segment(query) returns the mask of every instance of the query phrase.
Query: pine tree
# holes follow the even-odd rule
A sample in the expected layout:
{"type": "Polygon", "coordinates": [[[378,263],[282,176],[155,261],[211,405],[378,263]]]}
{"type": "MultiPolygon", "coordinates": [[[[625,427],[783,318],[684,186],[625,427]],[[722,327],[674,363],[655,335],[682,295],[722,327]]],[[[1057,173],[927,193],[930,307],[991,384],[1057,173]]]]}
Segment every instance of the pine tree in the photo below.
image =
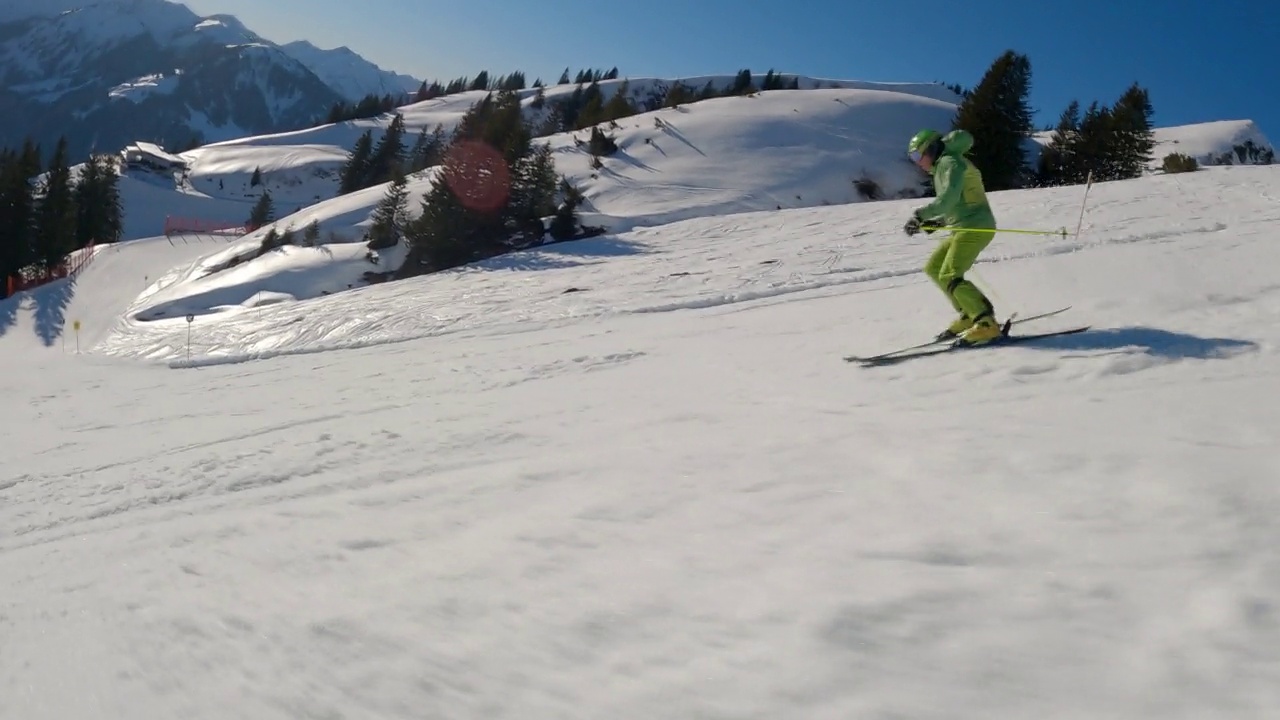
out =
{"type": "Polygon", "coordinates": [[[1008,50],[994,61],[980,82],[961,104],[953,124],[953,128],[966,130],[974,136],[974,147],[968,155],[981,172],[987,190],[1005,190],[1024,186],[1029,176],[1024,142],[1033,131],[1031,112],[1028,104],[1031,76],[1030,63],[1026,56],[1008,50]]]}
{"type": "Polygon", "coordinates": [[[102,164],[101,172],[102,184],[98,200],[102,207],[103,216],[98,242],[117,243],[124,237],[124,208],[119,188],[119,168],[114,157],[102,156],[100,160],[102,164]]]}
{"type": "Polygon", "coordinates": [[[403,169],[406,158],[404,140],[405,128],[403,115],[397,112],[377,146],[373,148],[366,172],[356,189],[363,189],[391,181],[394,173],[403,169]]]}
{"type": "MultiPolygon", "coordinates": [[[[1119,178],[1117,160],[1116,135],[1113,129],[1113,118],[1111,110],[1093,101],[1086,110],[1081,121],[1078,148],[1078,156],[1082,168],[1092,172],[1096,181],[1114,180],[1119,178]]],[[[1075,181],[1082,182],[1083,178],[1075,181]]]]}
{"type": "Polygon", "coordinates": [[[582,192],[562,176],[560,184],[560,193],[563,199],[556,211],[548,231],[556,241],[571,240],[577,236],[580,223],[577,210],[584,198],[582,192]]]}
{"type": "Polygon", "coordinates": [[[252,209],[247,222],[249,227],[253,229],[261,228],[275,219],[275,213],[273,200],[269,191],[264,191],[257,201],[252,209]]]}
{"type": "Polygon", "coordinates": [[[585,102],[578,113],[575,124],[575,129],[583,129],[597,124],[605,120],[603,96],[594,82],[588,89],[595,89],[594,93],[584,93],[585,102]]]}
{"type": "Polygon", "coordinates": [[[498,150],[503,156],[509,168],[529,152],[533,134],[525,122],[518,93],[503,90],[497,94],[482,121],[479,134],[469,137],[482,140],[485,144],[498,150]]]}
{"type": "Polygon", "coordinates": [[[114,161],[110,156],[94,155],[89,159],[75,185],[74,194],[77,213],[77,247],[85,247],[91,244],[97,244],[118,242],[123,235],[123,210],[118,188],[118,174],[114,161]]]}
{"type": "Polygon", "coordinates": [[[453,157],[449,155],[444,162],[440,176],[423,198],[420,216],[406,225],[405,234],[410,246],[408,257],[398,272],[398,277],[410,277],[426,272],[432,272],[466,263],[479,256],[478,249],[473,241],[495,225],[496,217],[473,211],[466,207],[453,189],[447,177],[453,170],[453,157]]]}
{"type": "Polygon", "coordinates": [[[750,69],[743,69],[739,71],[730,87],[724,91],[724,95],[729,96],[750,94],[756,90],[753,81],[753,77],[750,69]]]}
{"type": "Polygon", "coordinates": [[[408,174],[418,172],[430,166],[426,162],[428,152],[431,141],[431,137],[424,126],[419,133],[413,146],[407,153],[404,171],[408,174]]]}
{"type": "Polygon", "coordinates": [[[520,235],[519,246],[540,245],[546,230],[542,219],[556,212],[557,177],[552,151],[549,144],[545,143],[531,148],[515,162],[512,172],[512,189],[506,211],[506,225],[520,235]]]}
{"type": "Polygon", "coordinates": [[[482,98],[460,119],[431,188],[423,197],[420,215],[404,229],[410,252],[398,275],[404,277],[435,271],[498,254],[515,247],[540,242],[544,232],[542,218],[554,213],[556,185],[553,160],[549,145],[533,146],[531,129],[524,123],[519,95],[508,90],[482,98]]]}
{"type": "Polygon", "coordinates": [[[516,71],[504,78],[498,85],[498,89],[517,91],[525,89],[527,85],[526,75],[522,72],[516,71]]]}
{"type": "Polygon", "coordinates": [[[588,151],[593,157],[610,156],[618,151],[618,147],[613,137],[605,135],[598,127],[592,127],[591,135],[587,143],[588,151]]]}
{"type": "Polygon", "coordinates": [[[68,161],[66,137],[61,137],[49,165],[36,207],[34,236],[36,261],[46,268],[52,269],[63,263],[67,255],[76,249],[76,226],[77,216],[68,161]]]}
{"type": "Polygon", "coordinates": [[[5,278],[36,262],[34,228],[36,203],[34,179],[40,172],[40,149],[28,139],[20,152],[8,154],[7,160],[0,165],[0,228],[4,229],[0,234],[0,283],[5,278]]]}
{"type": "Polygon", "coordinates": [[[669,89],[664,96],[661,107],[670,108],[695,101],[695,96],[692,89],[677,80],[669,89]]]}
{"type": "Polygon", "coordinates": [[[371,130],[367,130],[359,137],[340,172],[339,189],[339,195],[344,195],[362,188],[364,179],[368,173],[371,161],[373,143],[371,130]]]}
{"type": "Polygon", "coordinates": [[[1115,170],[1117,178],[1140,178],[1153,159],[1154,137],[1152,117],[1154,110],[1146,90],[1134,82],[1113,106],[1112,115],[1115,138],[1115,170]]]}
{"type": "Polygon", "coordinates": [[[408,156],[406,173],[410,174],[415,173],[438,164],[446,142],[445,133],[442,124],[438,123],[429,135],[424,127],[419,134],[418,138],[408,156]]]}
{"type": "Polygon", "coordinates": [[[554,103],[541,122],[535,130],[535,135],[539,137],[543,137],[559,133],[565,130],[564,112],[562,103],[554,103]]]}
{"type": "Polygon", "coordinates": [[[607,121],[613,121],[634,115],[638,112],[629,100],[630,86],[628,80],[624,80],[617,88],[610,100],[602,107],[602,120],[607,121]]]}
{"type": "Polygon", "coordinates": [[[318,220],[313,220],[306,228],[303,235],[304,244],[308,247],[318,247],[321,236],[321,229],[318,220]]]}
{"type": "Polygon", "coordinates": [[[1043,186],[1052,186],[1078,183],[1084,181],[1084,164],[1080,154],[1080,110],[1078,101],[1073,100],[1061,114],[1050,141],[1042,150],[1037,169],[1037,184],[1043,186]]]}
{"type": "Polygon", "coordinates": [[[29,231],[32,196],[29,180],[23,177],[18,154],[5,148],[0,154],[0,226],[7,230],[0,234],[0,289],[3,289],[6,278],[19,272],[29,261],[29,231]]]}
{"type": "Polygon", "coordinates": [[[260,167],[256,167],[251,177],[250,182],[250,187],[255,187],[259,186],[262,182],[262,175],[260,167]]]}
{"type": "Polygon", "coordinates": [[[405,175],[397,168],[384,196],[376,207],[371,217],[371,224],[368,234],[368,248],[375,250],[393,247],[401,240],[407,209],[407,181],[405,175]]]}
{"type": "Polygon", "coordinates": [[[76,247],[81,248],[94,243],[101,229],[101,207],[98,201],[98,196],[102,183],[99,164],[96,156],[91,156],[74,183],[73,188],[77,217],[76,247]]]}

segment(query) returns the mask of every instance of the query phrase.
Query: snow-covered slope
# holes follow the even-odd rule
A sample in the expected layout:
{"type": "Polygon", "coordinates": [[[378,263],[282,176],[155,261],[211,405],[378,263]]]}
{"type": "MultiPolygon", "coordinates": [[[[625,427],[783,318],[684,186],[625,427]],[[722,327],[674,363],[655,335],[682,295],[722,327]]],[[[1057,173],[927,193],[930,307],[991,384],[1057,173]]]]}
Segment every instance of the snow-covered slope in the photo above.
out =
{"type": "MultiPolygon", "coordinates": [[[[620,230],[684,219],[758,210],[860,202],[854,180],[872,179],[886,196],[919,196],[925,177],[902,156],[903,127],[939,126],[949,121],[955,105],[908,92],[873,89],[815,89],[764,92],[752,97],[722,98],[635,115],[610,129],[621,149],[596,170],[581,143],[587,133],[564,133],[545,138],[554,150],[557,170],[584,191],[587,202],[582,211],[588,223],[620,230]]],[[[237,212],[247,219],[247,203],[270,191],[281,218],[204,260],[202,266],[136,312],[144,318],[222,311],[259,299],[262,290],[298,301],[360,286],[365,272],[394,270],[398,255],[387,253],[371,262],[359,242],[385,185],[333,199],[333,187],[347,153],[331,142],[385,122],[381,119],[331,125],[313,130],[214,144],[182,154],[190,166],[184,203],[205,202],[221,216],[237,212]],[[300,231],[317,222],[326,240],[323,250],[291,248],[259,258],[262,241],[268,232],[300,231]],[[250,185],[255,170],[261,172],[261,186],[250,185]]],[[[439,126],[451,129],[482,92],[466,98],[440,98],[403,109],[409,134],[439,126]]],[[[414,214],[434,179],[433,170],[410,177],[410,210],[414,214]]]]}
{"type": "MultiPolygon", "coordinates": [[[[904,191],[918,192],[922,176],[903,158],[903,128],[945,123],[956,106],[908,92],[855,89],[771,91],[752,97],[721,98],[627,117],[611,133],[623,150],[598,173],[590,167],[590,156],[575,143],[588,137],[586,132],[559,134],[538,140],[554,147],[558,169],[585,190],[595,211],[622,220],[687,217],[732,211],[850,202],[858,197],[851,180],[865,176],[875,179],[889,195],[904,191]]],[[[181,155],[189,162],[191,183],[201,191],[218,195],[218,183],[244,190],[255,169],[261,169],[264,182],[275,197],[298,201],[334,197],[340,168],[358,137],[371,128],[378,139],[391,118],[384,117],[328,125],[303,131],[234,140],[198,148],[181,155]]],[[[415,134],[440,126],[448,134],[483,93],[471,92],[401,107],[410,142],[415,134]]],[[[564,88],[547,93],[549,100],[568,92],[564,88]]],[[[527,93],[526,106],[533,102],[533,93],[527,93]]]]}
{"type": "MultiPolygon", "coordinates": [[[[1075,306],[1041,329],[1089,322],[1092,331],[1050,342],[948,355],[872,371],[845,365],[839,356],[919,341],[948,321],[951,309],[918,269],[936,239],[899,232],[912,200],[703,217],[522,253],[461,270],[300,302],[154,322],[123,321],[78,357],[35,331],[109,322],[88,312],[151,290],[150,263],[187,267],[164,240],[123,244],[76,279],[0,305],[4,462],[0,469],[0,716],[39,720],[74,717],[829,718],[1270,718],[1280,704],[1278,531],[1280,296],[1273,228],[1280,168],[1231,167],[1094,186],[1080,240],[1000,234],[973,275],[1005,313],[1075,306]]],[[[1083,187],[997,193],[992,198],[1002,223],[1016,227],[1074,226],[1083,187]]]]}
{"type": "MultiPolygon", "coordinates": [[[[1172,153],[1182,153],[1194,158],[1202,165],[1266,164],[1258,160],[1265,159],[1267,151],[1274,157],[1275,149],[1271,142],[1252,120],[1222,120],[1176,126],[1154,128],[1155,145],[1152,150],[1150,168],[1154,170],[1161,167],[1165,157],[1172,153]],[[1257,149],[1255,157],[1250,157],[1247,142],[1257,149]]],[[[1051,141],[1053,132],[1039,132],[1034,137],[1034,143],[1029,143],[1030,160],[1034,163],[1038,156],[1038,149],[1051,141]]]]}
{"type": "Polygon", "coordinates": [[[1236,149],[1245,147],[1250,143],[1261,151],[1270,150],[1274,157],[1274,146],[1252,120],[1226,120],[1162,128],[1155,131],[1156,145],[1153,150],[1153,155],[1157,163],[1170,153],[1181,153],[1193,157],[1202,165],[1245,164],[1255,164],[1258,160],[1239,156],[1236,149]]]}
{"type": "MultiPolygon", "coordinates": [[[[120,178],[119,187],[124,209],[124,229],[126,238],[137,239],[157,236],[164,233],[168,217],[196,219],[213,223],[247,223],[254,201],[253,197],[214,197],[190,190],[175,191],[169,178],[134,172],[125,174],[120,178]]],[[[291,210],[295,208],[282,204],[282,209],[291,210]]]]}
{"type": "MultiPolygon", "coordinates": [[[[847,159],[852,174],[883,162],[882,146],[891,140],[901,146],[901,127],[887,127],[895,122],[914,127],[915,123],[948,121],[958,99],[951,91],[937,84],[885,83],[833,80],[798,76],[802,91],[769,91],[735,104],[735,98],[689,104],[675,110],[642,113],[621,123],[635,140],[666,138],[655,149],[654,163],[664,162],[661,152],[704,156],[678,136],[684,117],[710,135],[716,122],[730,125],[716,142],[718,148],[747,156],[793,150],[791,160],[803,163],[820,159],[806,151],[818,151],[824,164],[847,159]],[[656,133],[655,116],[670,121],[668,130],[656,133]],[[759,150],[751,142],[765,144],[759,150]]],[[[339,184],[336,171],[361,135],[370,129],[378,139],[392,120],[389,116],[322,125],[297,131],[239,138],[209,144],[182,154],[190,162],[192,182],[203,191],[213,193],[215,183],[234,173],[239,184],[250,177],[257,166],[270,171],[278,187],[272,191],[291,198],[333,197],[339,184]]],[[[410,136],[440,127],[448,134],[475,103],[488,94],[484,91],[467,91],[398,108],[410,136]]],[[[639,107],[677,81],[699,90],[709,82],[723,88],[733,81],[733,76],[703,76],[677,79],[643,78],[600,81],[601,93],[610,98],[625,82],[629,95],[639,107]]],[[[530,123],[539,123],[554,102],[574,94],[577,84],[545,87],[546,108],[535,110],[536,88],[520,91],[530,123]]],[[[760,195],[745,201],[754,207],[796,206],[820,202],[817,198],[796,200],[792,194],[773,199],[760,195]]],[[[723,202],[737,204],[743,201],[729,190],[723,202]]],[[[553,143],[572,145],[572,137],[551,138],[553,143]]],[[[827,195],[827,202],[838,202],[839,192],[827,195]]],[[[889,172],[889,185],[898,173],[889,172]]],[[[901,164],[900,152],[893,159],[901,164]]]]}

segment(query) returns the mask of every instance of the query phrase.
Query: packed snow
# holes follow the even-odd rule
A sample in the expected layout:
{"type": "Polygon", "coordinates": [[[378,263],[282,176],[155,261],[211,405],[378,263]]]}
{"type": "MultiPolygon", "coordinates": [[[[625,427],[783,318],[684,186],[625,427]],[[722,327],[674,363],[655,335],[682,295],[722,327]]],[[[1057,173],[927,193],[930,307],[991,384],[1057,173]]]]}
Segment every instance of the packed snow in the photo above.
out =
{"type": "MultiPolygon", "coordinates": [[[[1001,316],[1073,306],[1027,331],[1091,325],[1085,333],[1012,347],[963,351],[870,370],[840,359],[923,341],[951,320],[950,306],[919,270],[937,238],[900,232],[918,199],[754,207],[744,197],[819,179],[849,159],[818,140],[833,122],[868,157],[906,143],[916,118],[895,129],[826,99],[831,114],[798,118],[792,161],[812,164],[811,180],[789,176],[786,161],[726,160],[734,135],[759,137],[781,120],[753,120],[727,101],[714,139],[690,105],[661,149],[708,155],[661,164],[637,143],[592,186],[595,211],[618,221],[606,236],[531,250],[425,277],[321,294],[354,274],[359,243],[297,247],[226,267],[254,238],[150,237],[100,249],[80,276],[0,302],[0,376],[7,454],[0,480],[0,718],[330,717],[717,718],[1270,717],[1280,702],[1280,571],[1279,410],[1280,296],[1273,231],[1280,186],[1277,167],[1226,167],[1093,185],[1086,196],[1084,186],[991,193],[1002,227],[1067,231],[1066,236],[999,234],[970,276],[990,293],[1001,316]],[[708,201],[707,185],[732,190],[708,201]],[[683,213],[674,189],[689,187],[683,213]]],[[[371,190],[297,215],[358,228],[378,193],[371,190]]]]}

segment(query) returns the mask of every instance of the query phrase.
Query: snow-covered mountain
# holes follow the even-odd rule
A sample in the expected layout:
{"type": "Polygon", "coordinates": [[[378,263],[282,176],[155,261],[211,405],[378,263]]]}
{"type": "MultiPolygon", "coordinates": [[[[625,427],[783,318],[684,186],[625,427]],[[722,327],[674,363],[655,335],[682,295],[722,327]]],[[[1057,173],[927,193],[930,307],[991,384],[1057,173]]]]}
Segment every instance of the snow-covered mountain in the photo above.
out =
{"type": "Polygon", "coordinates": [[[84,0],[0,0],[0,23],[34,17],[51,17],[85,4],[84,0]]]}
{"type": "Polygon", "coordinates": [[[65,0],[40,6],[8,0],[0,8],[0,94],[10,121],[0,125],[0,145],[17,145],[28,135],[49,146],[61,135],[68,135],[73,157],[80,157],[91,148],[114,150],[141,139],[177,150],[194,144],[309,126],[322,119],[335,102],[357,94],[389,92],[395,77],[403,90],[409,80],[380,70],[347,51],[307,52],[281,47],[255,34],[231,15],[199,17],[185,6],[164,0],[65,0]]]}
{"type": "Polygon", "coordinates": [[[411,76],[384,70],[345,46],[327,50],[318,47],[307,41],[296,41],[281,46],[284,51],[306,66],[324,82],[349,101],[356,102],[368,94],[399,96],[416,92],[423,82],[411,76]]]}

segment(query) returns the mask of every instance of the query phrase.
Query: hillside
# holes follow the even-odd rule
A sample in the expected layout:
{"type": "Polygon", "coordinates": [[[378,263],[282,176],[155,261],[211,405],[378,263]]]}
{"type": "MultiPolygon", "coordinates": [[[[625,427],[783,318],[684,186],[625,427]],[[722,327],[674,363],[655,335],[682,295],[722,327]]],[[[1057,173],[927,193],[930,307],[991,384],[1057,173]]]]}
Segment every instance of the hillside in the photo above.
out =
{"type": "MultiPolygon", "coordinates": [[[[310,299],[144,323],[131,315],[204,257],[164,238],[119,244],[77,278],[0,305],[0,391],[10,402],[0,426],[10,450],[0,475],[0,717],[235,717],[807,718],[1218,717],[1264,720],[1279,704],[1276,531],[1280,373],[1280,294],[1271,224],[1280,187],[1277,167],[1226,167],[1094,186],[1080,239],[999,235],[974,274],[1005,313],[1074,306],[1044,328],[1090,323],[1090,332],[1022,347],[971,351],[866,371],[839,358],[919,341],[950,319],[949,307],[918,270],[935,239],[899,232],[913,199],[706,215],[517,254],[460,270],[310,299]],[[87,348],[79,356],[59,343],[76,319],[87,348]]],[[[1014,227],[1068,226],[1078,217],[1083,187],[993,193],[1001,222],[1014,227]]]]}
{"type": "Polygon", "coordinates": [[[1271,150],[1274,156],[1274,147],[1271,142],[1251,120],[1229,120],[1163,128],[1156,134],[1156,144],[1153,153],[1157,161],[1170,153],[1178,152],[1193,157],[1202,165],[1254,164],[1256,159],[1238,155],[1239,149],[1250,144],[1261,150],[1271,150]]]}
{"type": "MultiPolygon", "coordinates": [[[[947,125],[956,107],[944,99],[950,91],[935,85],[882,85],[800,78],[804,90],[775,90],[744,97],[721,98],[636,114],[608,128],[621,150],[596,171],[583,145],[587,132],[557,134],[540,139],[553,147],[557,170],[585,192],[584,220],[618,233],[638,227],[736,213],[863,202],[854,181],[873,180],[884,197],[911,197],[920,194],[925,177],[903,158],[904,129],[947,125]]],[[[135,317],[149,319],[221,312],[259,305],[266,297],[275,302],[299,301],[363,286],[365,273],[395,270],[402,256],[398,251],[370,257],[359,242],[385,185],[334,198],[339,170],[347,156],[343,146],[371,128],[380,134],[389,117],[325,125],[292,133],[246,138],[208,146],[182,154],[190,167],[182,184],[182,207],[220,219],[243,220],[258,193],[270,191],[281,219],[211,253],[179,280],[136,310],[135,317]],[[258,258],[267,232],[301,231],[315,221],[324,237],[322,248],[288,248],[258,258]],[[262,185],[250,186],[255,170],[261,173],[262,185]]],[[[449,133],[482,93],[477,91],[439,98],[401,108],[409,138],[438,126],[449,133]]],[[[1216,152],[1240,141],[1250,122],[1157,129],[1158,146],[1194,147],[1201,152],[1216,152]]],[[[554,101],[571,94],[577,85],[546,88],[546,107],[536,108],[535,89],[522,93],[528,121],[537,125],[554,101]]],[[[638,104],[673,80],[619,80],[601,83],[607,94],[626,84],[638,104]]],[[[410,178],[410,209],[412,214],[433,180],[434,170],[410,178]]],[[[129,203],[138,227],[150,208],[171,209],[164,203],[147,200],[129,203]]],[[[732,82],[730,75],[684,80],[690,85],[732,82]]],[[[146,228],[161,228],[163,219],[154,211],[146,228]]],[[[1253,127],[1251,138],[1267,142],[1253,127]]],[[[1073,225],[1067,217],[1058,226],[1073,225]]]]}
{"type": "MultiPolygon", "coordinates": [[[[736,98],[716,99],[713,110],[706,110],[706,101],[685,105],[679,111],[645,113],[626,119],[624,129],[653,130],[654,116],[669,119],[679,128],[677,117],[687,114],[711,122],[771,124],[788,133],[780,138],[778,129],[761,138],[752,126],[732,131],[718,142],[733,150],[749,150],[743,140],[758,140],[783,151],[787,142],[804,151],[807,142],[825,153],[841,150],[839,157],[792,154],[793,161],[831,165],[832,160],[856,161],[863,152],[862,165],[883,163],[885,115],[892,121],[936,121],[952,111],[959,97],[937,84],[871,83],[797,76],[801,91],[768,91],[755,97],[766,101],[749,105],[732,104],[736,98]],[[864,118],[859,116],[860,105],[885,105],[864,118]],[[800,131],[799,141],[787,136],[800,131]]],[[[361,134],[372,129],[376,142],[392,120],[388,116],[324,125],[292,132],[247,137],[209,144],[181,154],[188,163],[190,181],[197,190],[213,195],[254,192],[248,183],[255,169],[261,169],[266,188],[285,202],[312,202],[333,197],[338,189],[337,172],[361,134]]],[[[400,107],[408,136],[439,127],[450,133],[470,108],[486,95],[486,91],[469,91],[400,107]]],[[[700,76],[687,78],[626,78],[598,83],[606,99],[626,83],[629,97],[639,108],[659,97],[676,81],[697,89],[709,83],[724,88],[734,80],[734,76],[700,76]]],[[[520,91],[528,121],[536,127],[544,120],[551,104],[572,95],[580,86],[572,84],[545,87],[546,108],[535,109],[536,88],[520,91]]],[[[661,148],[683,154],[679,139],[672,137],[670,145],[661,148]]],[[[548,137],[557,147],[571,145],[570,137],[548,137]]],[[[754,199],[754,207],[772,207],[764,197],[754,199]]],[[[659,138],[658,132],[639,135],[659,138]]]]}
{"type": "MultiPolygon", "coordinates": [[[[823,84],[823,89],[763,92],[751,97],[721,98],[638,114],[609,129],[622,149],[597,172],[580,143],[587,133],[562,133],[540,139],[553,147],[557,169],[584,192],[587,201],[581,211],[588,222],[618,231],[690,218],[758,210],[861,202],[854,180],[873,179],[885,195],[919,195],[924,177],[902,159],[900,127],[946,123],[955,105],[932,97],[951,93],[939,86],[876,84],[801,78],[805,86],[823,84]]],[[[142,316],[214,312],[260,300],[263,292],[281,299],[301,300],[362,285],[365,271],[395,269],[399,255],[385,253],[371,264],[359,242],[385,185],[335,198],[338,173],[348,154],[339,144],[390,121],[386,117],[327,125],[303,131],[218,143],[181,154],[189,169],[171,178],[162,173],[131,171],[124,178],[126,237],[144,237],[162,232],[167,217],[244,223],[257,196],[270,191],[279,220],[211,253],[191,275],[154,297],[142,316]],[[324,248],[290,248],[254,261],[267,232],[304,229],[313,222],[320,224],[324,248]],[[255,171],[260,171],[261,185],[250,183],[255,171]],[[211,274],[235,264],[234,273],[211,274]]],[[[440,126],[450,132],[483,92],[468,92],[401,108],[409,136],[440,126]]],[[[410,206],[414,214],[435,173],[432,169],[410,178],[410,206]]],[[[667,80],[628,81],[639,99],[667,80]]],[[[524,101],[532,123],[542,117],[529,90],[524,101]]],[[[687,84],[729,83],[731,76],[686,79],[687,84]]],[[[575,85],[547,89],[547,102],[571,93],[575,85]]],[[[613,92],[623,81],[605,81],[602,86],[613,92]]]]}
{"type": "MultiPolygon", "coordinates": [[[[1193,157],[1201,166],[1259,164],[1259,158],[1241,157],[1236,154],[1249,143],[1262,152],[1270,150],[1273,156],[1275,151],[1272,143],[1252,120],[1224,120],[1176,126],[1158,127],[1154,129],[1154,145],[1149,168],[1154,171],[1161,167],[1164,157],[1171,153],[1181,153],[1193,157]]],[[[1028,146],[1029,158],[1034,164],[1040,148],[1051,141],[1053,132],[1038,132],[1028,146]]]]}

